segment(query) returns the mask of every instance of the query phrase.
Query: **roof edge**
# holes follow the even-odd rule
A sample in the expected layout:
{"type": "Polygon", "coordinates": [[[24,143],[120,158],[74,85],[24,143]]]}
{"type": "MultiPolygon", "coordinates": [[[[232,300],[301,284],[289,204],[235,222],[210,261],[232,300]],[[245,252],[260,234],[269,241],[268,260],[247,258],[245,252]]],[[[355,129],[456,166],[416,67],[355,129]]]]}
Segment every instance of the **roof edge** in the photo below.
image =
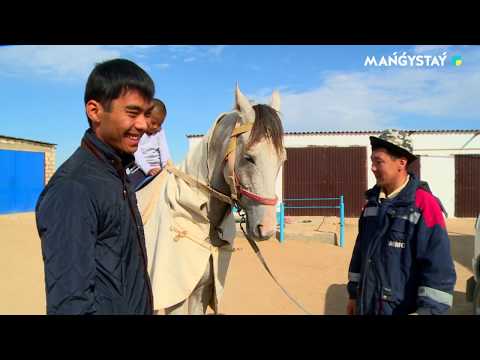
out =
{"type": "MultiPolygon", "coordinates": [[[[379,134],[383,131],[377,130],[373,130],[371,131],[324,131],[314,132],[316,131],[308,132],[285,132],[284,135],[368,135],[379,134]]],[[[401,130],[408,132],[412,134],[427,134],[431,133],[432,134],[465,133],[480,133],[480,129],[471,129],[463,130],[459,129],[447,130],[432,130],[424,129],[422,130],[401,130]]],[[[205,135],[199,134],[187,134],[186,137],[189,138],[203,137],[205,135]]]]}
{"type": "Polygon", "coordinates": [[[53,146],[57,146],[59,144],[43,142],[29,139],[13,137],[11,136],[1,135],[0,133],[0,138],[10,139],[13,140],[17,140],[32,143],[36,144],[53,146]]]}

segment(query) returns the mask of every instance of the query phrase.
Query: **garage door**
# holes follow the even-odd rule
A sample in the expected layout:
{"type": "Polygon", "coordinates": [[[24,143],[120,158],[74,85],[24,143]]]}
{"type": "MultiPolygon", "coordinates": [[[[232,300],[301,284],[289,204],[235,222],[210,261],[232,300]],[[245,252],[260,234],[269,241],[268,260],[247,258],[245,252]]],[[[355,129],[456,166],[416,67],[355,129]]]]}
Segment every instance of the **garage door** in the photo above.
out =
{"type": "Polygon", "coordinates": [[[38,197],[44,186],[44,153],[38,152],[28,152],[20,151],[0,150],[0,167],[1,171],[0,182],[0,214],[33,211],[38,197]]]}
{"type": "Polygon", "coordinates": [[[455,217],[476,217],[480,212],[480,155],[455,155],[455,217]]]}
{"type": "MultiPolygon", "coordinates": [[[[305,148],[287,148],[287,160],[284,166],[283,175],[283,199],[332,198],[344,195],[345,209],[345,216],[350,217],[358,217],[365,202],[364,194],[367,189],[367,153],[365,147],[309,147],[305,148]]],[[[285,214],[292,216],[338,216],[338,209],[291,209],[285,208],[285,214]]],[[[320,202],[304,201],[286,202],[286,205],[305,206],[312,206],[316,205],[327,206],[338,205],[338,201],[330,200],[320,202]]]]}

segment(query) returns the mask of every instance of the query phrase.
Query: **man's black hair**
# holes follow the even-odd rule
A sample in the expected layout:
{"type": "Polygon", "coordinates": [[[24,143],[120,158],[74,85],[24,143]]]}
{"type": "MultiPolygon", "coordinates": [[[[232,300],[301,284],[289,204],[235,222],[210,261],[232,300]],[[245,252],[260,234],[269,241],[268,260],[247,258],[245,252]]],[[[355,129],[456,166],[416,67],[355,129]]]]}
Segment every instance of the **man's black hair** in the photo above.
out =
{"type": "MultiPolygon", "coordinates": [[[[153,98],[155,91],[154,83],[150,76],[141,68],[133,62],[125,59],[114,59],[97,64],[89,76],[86,85],[84,97],[85,106],[89,100],[95,100],[102,104],[106,111],[111,111],[111,102],[121,96],[125,91],[132,90],[136,90],[149,101],[153,98]]],[[[92,121],[87,116],[90,126],[92,121]]]]}
{"type": "Polygon", "coordinates": [[[379,146],[372,145],[372,151],[374,151],[381,148],[385,150],[392,158],[397,159],[403,157],[407,159],[407,169],[415,160],[410,158],[409,154],[405,151],[398,150],[396,149],[397,148],[378,145],[379,146]]]}

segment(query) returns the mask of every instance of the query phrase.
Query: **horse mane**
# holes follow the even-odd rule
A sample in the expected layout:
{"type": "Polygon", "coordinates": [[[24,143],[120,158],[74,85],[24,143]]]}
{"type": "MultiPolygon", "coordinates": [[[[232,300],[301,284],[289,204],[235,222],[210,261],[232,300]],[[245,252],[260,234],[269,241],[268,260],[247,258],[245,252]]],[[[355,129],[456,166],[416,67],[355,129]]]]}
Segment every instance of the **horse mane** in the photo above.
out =
{"type": "Polygon", "coordinates": [[[255,121],[250,136],[247,148],[259,142],[264,138],[271,142],[279,155],[282,153],[284,148],[283,139],[284,130],[278,112],[270,106],[262,104],[257,104],[252,107],[255,112],[255,121]]]}

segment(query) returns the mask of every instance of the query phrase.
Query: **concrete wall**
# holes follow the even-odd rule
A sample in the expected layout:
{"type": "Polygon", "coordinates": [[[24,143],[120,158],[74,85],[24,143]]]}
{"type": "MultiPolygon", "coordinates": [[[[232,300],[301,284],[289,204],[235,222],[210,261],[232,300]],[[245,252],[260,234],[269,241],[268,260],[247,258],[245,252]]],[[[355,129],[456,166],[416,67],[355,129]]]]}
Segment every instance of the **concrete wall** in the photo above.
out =
{"type": "MultiPolygon", "coordinates": [[[[435,195],[441,199],[450,217],[454,217],[455,205],[455,163],[454,156],[458,154],[480,154],[480,135],[476,136],[474,132],[457,133],[453,132],[441,133],[420,133],[412,134],[414,153],[421,156],[421,174],[422,180],[427,181],[435,195]]],[[[371,154],[369,134],[337,134],[286,134],[284,139],[286,148],[316,146],[336,146],[340,147],[357,146],[365,146],[367,153],[367,182],[369,188],[375,185],[375,178],[370,170],[371,164],[370,158],[371,154]]],[[[276,185],[277,196],[282,200],[282,169],[278,177],[276,185]]],[[[188,138],[190,148],[196,143],[200,141],[201,137],[188,138]]]]}
{"type": "Polygon", "coordinates": [[[55,171],[55,162],[56,160],[55,145],[37,144],[33,142],[26,141],[4,137],[0,137],[0,149],[6,150],[25,151],[38,152],[42,152],[46,155],[44,156],[45,166],[45,184],[47,184],[50,179],[55,171]]]}
{"type": "Polygon", "coordinates": [[[428,182],[431,189],[434,194],[439,197],[447,212],[450,217],[454,215],[455,209],[455,164],[454,157],[434,158],[427,157],[425,158],[421,157],[421,176],[422,180],[428,182]]]}
{"type": "Polygon", "coordinates": [[[413,134],[414,153],[421,156],[421,176],[423,180],[428,182],[433,193],[440,198],[450,218],[454,216],[455,208],[455,155],[466,154],[480,154],[480,136],[474,136],[474,133],[447,133],[443,134],[413,134]]]}

